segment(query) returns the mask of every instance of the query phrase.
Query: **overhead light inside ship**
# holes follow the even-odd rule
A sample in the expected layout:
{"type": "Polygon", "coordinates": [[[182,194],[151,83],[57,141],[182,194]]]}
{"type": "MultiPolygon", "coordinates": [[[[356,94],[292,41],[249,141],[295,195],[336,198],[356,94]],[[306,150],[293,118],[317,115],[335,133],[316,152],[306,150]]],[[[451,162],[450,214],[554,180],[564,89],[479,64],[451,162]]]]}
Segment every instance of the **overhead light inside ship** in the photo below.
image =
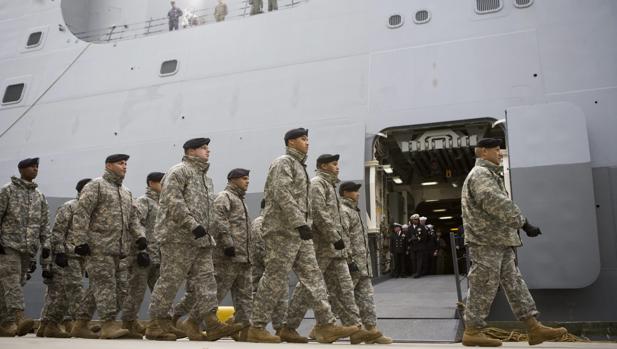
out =
{"type": "Polygon", "coordinates": [[[439,212],[446,212],[446,209],[435,209],[432,211],[436,213],[439,212]]]}
{"type": "Polygon", "coordinates": [[[450,231],[454,232],[459,231],[459,228],[450,228],[450,231]]]}
{"type": "Polygon", "coordinates": [[[396,176],[392,178],[393,182],[397,184],[402,184],[403,182],[401,178],[397,176],[396,176]]]}
{"type": "Polygon", "coordinates": [[[433,182],[422,182],[421,185],[424,186],[431,186],[436,185],[439,183],[435,181],[431,181],[433,182]]]}
{"type": "Polygon", "coordinates": [[[389,166],[388,164],[387,166],[387,164],[382,166],[383,171],[387,174],[391,174],[393,173],[393,169],[390,164],[389,166]]]}
{"type": "Polygon", "coordinates": [[[453,182],[451,183],[452,187],[457,188],[458,186],[459,185],[455,182],[453,182]]]}
{"type": "Polygon", "coordinates": [[[443,216],[438,218],[441,220],[449,220],[454,218],[451,216],[443,216]]]}
{"type": "Polygon", "coordinates": [[[429,200],[425,200],[425,202],[437,202],[440,200],[434,199],[427,199],[429,200]]]}

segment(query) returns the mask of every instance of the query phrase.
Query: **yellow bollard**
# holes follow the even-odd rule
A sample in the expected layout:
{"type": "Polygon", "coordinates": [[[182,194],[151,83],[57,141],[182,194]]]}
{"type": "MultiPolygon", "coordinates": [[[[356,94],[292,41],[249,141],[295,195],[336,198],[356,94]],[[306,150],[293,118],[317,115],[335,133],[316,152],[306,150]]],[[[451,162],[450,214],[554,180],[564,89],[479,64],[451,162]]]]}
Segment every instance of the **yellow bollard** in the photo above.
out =
{"type": "Polygon", "coordinates": [[[234,315],[235,311],[234,307],[232,306],[219,306],[217,312],[217,317],[219,321],[224,323],[234,315]]]}

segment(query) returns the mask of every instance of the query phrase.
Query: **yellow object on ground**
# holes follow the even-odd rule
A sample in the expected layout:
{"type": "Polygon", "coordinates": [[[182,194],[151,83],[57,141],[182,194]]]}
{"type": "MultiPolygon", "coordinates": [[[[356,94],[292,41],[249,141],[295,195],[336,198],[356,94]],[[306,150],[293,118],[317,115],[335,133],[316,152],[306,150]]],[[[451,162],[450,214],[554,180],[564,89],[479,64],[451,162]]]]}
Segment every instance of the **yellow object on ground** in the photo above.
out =
{"type": "Polygon", "coordinates": [[[219,306],[216,314],[219,321],[225,323],[228,319],[232,318],[235,312],[235,310],[233,306],[219,306]]]}

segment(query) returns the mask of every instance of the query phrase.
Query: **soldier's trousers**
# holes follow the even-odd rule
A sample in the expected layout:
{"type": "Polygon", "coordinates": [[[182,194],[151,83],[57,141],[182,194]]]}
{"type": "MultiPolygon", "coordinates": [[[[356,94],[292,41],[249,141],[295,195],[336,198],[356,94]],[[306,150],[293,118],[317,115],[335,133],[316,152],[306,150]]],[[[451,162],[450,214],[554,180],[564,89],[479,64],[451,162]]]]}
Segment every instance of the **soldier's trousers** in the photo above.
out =
{"type": "MultiPolygon", "coordinates": [[[[374,298],[374,291],[370,276],[363,276],[358,273],[352,273],[351,275],[354,287],[354,293],[355,301],[359,309],[360,316],[363,326],[376,326],[377,319],[374,298]]],[[[338,318],[343,311],[344,304],[336,297],[331,297],[331,304],[334,312],[338,318]]]]}
{"type": "Polygon", "coordinates": [[[487,317],[499,286],[503,289],[515,316],[521,320],[538,314],[535,303],[515,262],[515,250],[511,247],[482,246],[470,245],[468,251],[472,265],[468,274],[469,286],[464,318],[465,326],[469,328],[482,328],[486,326],[485,318],[487,317]]]}
{"type": "Polygon", "coordinates": [[[217,297],[218,303],[222,302],[227,293],[231,290],[232,299],[235,309],[234,322],[246,325],[250,325],[250,320],[253,297],[252,292],[251,271],[249,263],[238,263],[227,260],[217,260],[215,264],[215,272],[217,288],[217,297]]]}
{"type": "Polygon", "coordinates": [[[50,267],[54,277],[48,281],[45,297],[45,301],[41,316],[41,320],[59,323],[64,319],[71,320],[76,319],[77,310],[83,293],[82,280],[82,270],[79,259],[75,258],[68,258],[68,266],[63,268],[54,264],[50,267]]]}
{"type": "MultiPolygon", "coordinates": [[[[154,287],[149,308],[150,319],[167,319],[175,296],[184,280],[189,277],[195,297],[195,301],[188,316],[198,322],[204,319],[208,312],[216,311],[218,305],[216,297],[216,283],[212,258],[212,248],[202,248],[187,244],[166,243],[161,245],[161,266],[159,279],[154,287]]],[[[187,279],[187,289],[189,283],[187,279]]]]}
{"type": "Polygon", "coordinates": [[[99,316],[102,321],[115,320],[117,313],[121,308],[123,299],[122,286],[125,281],[121,264],[121,259],[117,256],[101,255],[93,255],[85,258],[85,267],[88,274],[89,282],[89,287],[83,295],[78,307],[77,314],[77,319],[84,320],[91,320],[95,311],[98,311],[99,316]]]}
{"type": "Polygon", "coordinates": [[[315,315],[317,323],[321,325],[335,322],[328,299],[325,282],[316,259],[312,240],[301,240],[295,231],[286,231],[282,232],[269,232],[264,237],[266,250],[265,265],[265,271],[259,283],[258,290],[253,305],[251,320],[252,325],[263,329],[270,320],[274,307],[288,290],[288,273],[293,270],[302,284],[307,288],[315,315]]]}
{"type": "MultiPolygon", "coordinates": [[[[329,300],[331,304],[335,298],[341,302],[341,306],[337,313],[340,318],[343,325],[348,326],[356,325],[360,324],[360,320],[358,307],[355,302],[353,281],[350,275],[346,259],[342,258],[318,258],[318,264],[323,275],[329,296],[329,300]]],[[[288,312],[287,323],[288,327],[295,329],[299,327],[309,307],[313,302],[311,294],[305,285],[299,282],[296,286],[291,299],[288,312]]]]}
{"type": "Polygon", "coordinates": [[[126,298],[122,306],[122,315],[121,317],[123,321],[130,321],[137,320],[139,311],[145,295],[146,287],[152,292],[159,275],[160,270],[159,265],[151,265],[147,267],[140,267],[137,263],[136,256],[131,256],[127,258],[129,260],[128,269],[128,289],[126,298]]]}
{"type": "Polygon", "coordinates": [[[27,270],[30,259],[29,255],[7,247],[4,247],[5,254],[0,254],[0,293],[4,306],[0,308],[0,322],[15,321],[15,311],[25,309],[25,304],[22,286],[22,282],[23,276],[27,270]]]}
{"type": "MultiPolygon", "coordinates": [[[[279,330],[286,325],[287,313],[289,296],[289,292],[283,292],[281,297],[278,302],[275,306],[272,315],[272,325],[275,330],[279,330]]],[[[259,282],[265,270],[264,266],[261,264],[251,265],[252,278],[253,290],[253,299],[254,299],[258,288],[259,282]]]]}

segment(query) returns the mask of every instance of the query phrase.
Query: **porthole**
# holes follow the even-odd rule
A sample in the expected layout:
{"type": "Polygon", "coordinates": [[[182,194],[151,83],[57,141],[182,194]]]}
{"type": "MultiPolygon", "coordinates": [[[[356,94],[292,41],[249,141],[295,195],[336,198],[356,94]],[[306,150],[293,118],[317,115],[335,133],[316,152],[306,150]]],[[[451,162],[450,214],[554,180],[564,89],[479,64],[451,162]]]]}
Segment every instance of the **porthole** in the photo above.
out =
{"type": "Polygon", "coordinates": [[[403,17],[399,14],[393,14],[395,15],[391,15],[388,20],[388,27],[393,29],[401,27],[403,24],[403,17]]]}
{"type": "Polygon", "coordinates": [[[27,48],[32,48],[36,47],[40,45],[42,36],[42,32],[41,31],[37,31],[30,34],[28,37],[26,45],[27,48]]]}
{"type": "Polygon", "coordinates": [[[518,8],[525,8],[530,6],[533,4],[533,0],[514,0],[514,6],[518,8]]]}
{"type": "Polygon", "coordinates": [[[429,22],[431,18],[431,15],[429,11],[425,9],[416,11],[414,17],[414,22],[417,24],[423,24],[429,22]]]}
{"type": "Polygon", "coordinates": [[[485,14],[492,13],[500,11],[503,7],[503,4],[501,0],[476,0],[476,3],[475,12],[479,14],[485,14]]]}
{"type": "Polygon", "coordinates": [[[2,100],[2,104],[14,104],[18,103],[22,100],[25,83],[19,83],[17,84],[13,84],[6,87],[2,100]]]}
{"type": "Polygon", "coordinates": [[[175,60],[170,60],[164,61],[161,65],[160,72],[160,76],[168,76],[173,75],[177,72],[178,68],[178,60],[173,59],[175,60]]]}

